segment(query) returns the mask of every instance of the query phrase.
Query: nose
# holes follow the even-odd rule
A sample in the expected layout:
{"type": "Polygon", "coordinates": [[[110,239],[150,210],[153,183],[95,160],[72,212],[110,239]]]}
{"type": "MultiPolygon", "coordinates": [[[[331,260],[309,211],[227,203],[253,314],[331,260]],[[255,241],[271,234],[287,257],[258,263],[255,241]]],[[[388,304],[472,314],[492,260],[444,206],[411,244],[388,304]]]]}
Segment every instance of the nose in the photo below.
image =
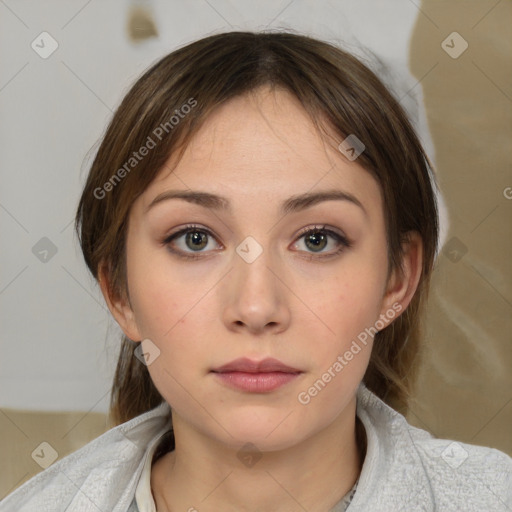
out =
{"type": "Polygon", "coordinates": [[[236,253],[233,259],[233,268],[226,277],[228,281],[223,290],[223,319],[227,328],[232,331],[241,331],[246,330],[253,334],[261,334],[268,332],[276,334],[287,329],[289,325],[291,316],[288,302],[291,294],[285,283],[284,271],[272,257],[268,250],[264,250],[254,261],[245,258],[236,253]]]}

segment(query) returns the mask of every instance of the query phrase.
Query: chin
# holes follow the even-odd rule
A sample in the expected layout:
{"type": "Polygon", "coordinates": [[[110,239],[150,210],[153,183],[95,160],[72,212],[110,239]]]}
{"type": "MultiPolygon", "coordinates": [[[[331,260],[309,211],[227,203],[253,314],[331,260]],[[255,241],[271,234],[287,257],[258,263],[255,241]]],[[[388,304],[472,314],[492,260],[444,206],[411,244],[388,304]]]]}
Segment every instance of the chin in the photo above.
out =
{"type": "Polygon", "coordinates": [[[298,435],[298,426],[282,420],[286,418],[286,414],[272,414],[265,418],[262,412],[257,418],[254,418],[255,414],[251,414],[249,418],[245,417],[231,418],[222,423],[230,426],[227,429],[229,434],[222,430],[222,439],[221,441],[238,451],[245,445],[252,444],[260,451],[277,451],[286,449],[301,441],[298,435]]]}

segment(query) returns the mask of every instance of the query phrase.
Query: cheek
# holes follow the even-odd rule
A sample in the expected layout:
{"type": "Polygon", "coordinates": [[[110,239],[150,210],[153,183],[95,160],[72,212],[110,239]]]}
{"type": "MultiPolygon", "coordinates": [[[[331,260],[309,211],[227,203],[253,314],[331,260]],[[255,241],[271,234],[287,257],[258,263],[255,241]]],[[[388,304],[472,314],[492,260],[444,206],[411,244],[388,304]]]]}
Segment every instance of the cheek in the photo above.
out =
{"type": "Polygon", "coordinates": [[[357,265],[348,269],[340,275],[330,281],[329,287],[321,300],[320,311],[324,311],[326,316],[325,322],[339,339],[346,340],[355,336],[362,330],[372,325],[378,319],[382,300],[383,278],[381,273],[368,267],[357,265]]]}
{"type": "Polygon", "coordinates": [[[204,336],[198,336],[198,332],[207,332],[208,326],[212,323],[209,312],[213,311],[211,295],[205,296],[205,283],[199,278],[187,279],[178,266],[172,264],[167,254],[161,250],[152,250],[147,248],[145,250],[135,249],[131,252],[127,272],[130,285],[130,297],[138,328],[143,339],[148,338],[160,351],[159,357],[147,368],[158,388],[161,381],[171,389],[175,383],[172,377],[181,382],[188,369],[198,365],[204,355],[204,336]]]}
{"type": "Polygon", "coordinates": [[[302,407],[306,406],[308,410],[316,409],[320,411],[326,421],[332,421],[355,393],[359,384],[362,380],[370,359],[373,343],[373,333],[371,328],[379,317],[378,280],[374,280],[373,276],[367,275],[367,279],[350,278],[333,280],[318,304],[318,309],[323,312],[320,319],[328,328],[321,329],[323,336],[316,334],[315,324],[310,325],[308,338],[314,341],[314,350],[308,349],[312,356],[311,376],[301,388],[297,398],[302,407]]]}
{"type": "Polygon", "coordinates": [[[333,275],[316,295],[315,310],[319,319],[316,323],[317,329],[320,324],[323,335],[309,336],[317,340],[315,347],[315,356],[322,372],[336,365],[330,372],[337,375],[336,381],[355,381],[362,378],[370,357],[376,322],[379,318],[382,300],[382,294],[385,278],[385,261],[381,261],[379,257],[359,253],[345,260],[341,270],[333,275]],[[338,359],[338,355],[342,357],[341,363],[338,359]],[[343,367],[341,371],[340,363],[343,367]]]}
{"type": "Polygon", "coordinates": [[[128,254],[127,277],[129,285],[130,297],[137,324],[142,335],[148,338],[158,340],[163,339],[179,326],[195,297],[194,289],[192,285],[181,278],[178,272],[174,270],[165,251],[145,246],[144,250],[141,243],[141,247],[128,247],[128,254]]]}
{"type": "Polygon", "coordinates": [[[205,327],[195,323],[194,306],[199,306],[200,290],[195,290],[193,284],[189,283],[178,275],[174,275],[167,265],[160,264],[157,258],[134,258],[132,271],[128,278],[133,285],[133,294],[132,305],[140,332],[143,338],[148,338],[157,347],[158,355],[148,367],[153,383],[167,402],[183,411],[190,407],[190,374],[194,374],[204,355],[197,332],[205,327]]]}

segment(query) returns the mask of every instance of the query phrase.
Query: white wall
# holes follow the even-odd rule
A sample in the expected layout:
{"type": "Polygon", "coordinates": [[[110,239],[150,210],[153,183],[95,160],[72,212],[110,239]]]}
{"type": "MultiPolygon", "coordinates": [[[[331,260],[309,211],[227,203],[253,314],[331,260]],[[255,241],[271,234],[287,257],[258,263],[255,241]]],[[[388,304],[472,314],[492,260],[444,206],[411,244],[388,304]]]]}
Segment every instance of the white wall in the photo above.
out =
{"type": "MultiPolygon", "coordinates": [[[[422,107],[415,113],[415,97],[421,101],[421,84],[405,95],[417,82],[407,71],[409,39],[419,10],[410,0],[280,1],[230,1],[226,0],[159,1],[152,3],[160,37],[135,46],[127,40],[125,29],[128,3],[122,0],[100,1],[12,1],[0,3],[0,334],[0,406],[41,410],[107,410],[110,385],[115,365],[120,331],[110,318],[98,288],[87,272],[73,230],[72,222],[83,182],[100,138],[113,111],[136,77],[154,61],[178,46],[211,33],[236,29],[289,28],[340,43],[344,41],[359,54],[358,45],[366,45],[392,66],[394,75],[404,74],[398,95],[415,118],[428,151],[434,157],[422,107]],[[45,236],[58,251],[43,263],[33,252],[33,247],[45,236]],[[50,41],[36,37],[45,30],[58,42],[58,49],[45,60],[30,47],[35,39],[41,52],[50,47],[50,41]]],[[[48,242],[42,241],[35,251],[43,258],[48,242]]],[[[448,226],[443,219],[443,240],[448,226]]]]}

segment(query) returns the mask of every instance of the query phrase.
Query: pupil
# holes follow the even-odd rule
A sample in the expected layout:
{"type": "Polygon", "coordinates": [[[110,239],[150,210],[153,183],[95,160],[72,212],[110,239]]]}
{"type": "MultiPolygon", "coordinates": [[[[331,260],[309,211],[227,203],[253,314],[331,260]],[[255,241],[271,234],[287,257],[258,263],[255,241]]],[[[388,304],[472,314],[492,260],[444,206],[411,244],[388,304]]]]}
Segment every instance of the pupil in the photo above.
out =
{"type": "MultiPolygon", "coordinates": [[[[306,238],[306,243],[308,246],[308,242],[314,241],[313,242],[314,247],[318,248],[324,241],[325,243],[325,235],[319,233],[315,233],[310,235],[306,238]],[[313,240],[317,239],[317,241],[316,242],[313,240]]],[[[325,247],[323,245],[321,248],[325,247]]]]}
{"type": "Polygon", "coordinates": [[[187,237],[187,241],[192,241],[196,248],[202,249],[206,245],[204,242],[207,234],[196,231],[197,232],[189,232],[188,236],[187,237]],[[199,246],[194,244],[198,243],[202,246],[199,246]],[[201,240],[203,243],[201,244],[201,240]]]}

